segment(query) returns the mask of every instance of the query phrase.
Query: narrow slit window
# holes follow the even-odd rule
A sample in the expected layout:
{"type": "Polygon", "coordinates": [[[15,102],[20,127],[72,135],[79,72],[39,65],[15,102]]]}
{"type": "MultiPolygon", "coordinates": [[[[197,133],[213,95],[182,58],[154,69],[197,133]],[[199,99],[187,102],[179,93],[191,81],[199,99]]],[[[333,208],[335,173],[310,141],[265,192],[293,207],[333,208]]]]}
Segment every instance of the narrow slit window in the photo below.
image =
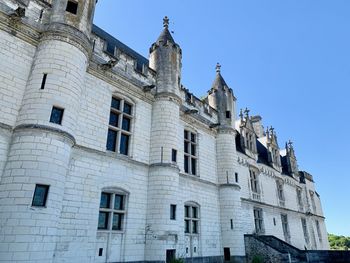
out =
{"type": "Polygon", "coordinates": [[[49,74],[45,73],[44,72],[41,85],[41,89],[42,91],[45,87],[47,76],[49,74]]]}
{"type": "Polygon", "coordinates": [[[66,11],[75,15],[77,14],[78,7],[78,3],[74,1],[68,1],[67,4],[66,11]]]}
{"type": "Polygon", "coordinates": [[[231,118],[231,112],[230,111],[226,111],[226,118],[229,118],[227,119],[231,118]]]}
{"type": "Polygon", "coordinates": [[[173,149],[172,150],[172,162],[176,163],[177,161],[177,150],[173,149]]]}
{"type": "Polygon", "coordinates": [[[172,220],[176,220],[176,206],[175,204],[171,204],[170,207],[170,219],[172,220]]]}

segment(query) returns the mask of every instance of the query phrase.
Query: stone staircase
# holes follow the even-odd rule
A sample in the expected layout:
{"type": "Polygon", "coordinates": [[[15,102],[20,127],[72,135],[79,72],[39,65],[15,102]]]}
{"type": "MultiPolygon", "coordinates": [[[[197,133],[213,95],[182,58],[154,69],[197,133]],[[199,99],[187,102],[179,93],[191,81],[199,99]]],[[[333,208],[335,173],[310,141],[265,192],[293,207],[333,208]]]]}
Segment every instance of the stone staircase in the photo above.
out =
{"type": "Polygon", "coordinates": [[[251,263],[254,258],[259,258],[261,262],[268,263],[307,263],[350,263],[350,251],[321,250],[301,250],[272,235],[244,235],[245,243],[247,263],[251,263]]]}
{"type": "Polygon", "coordinates": [[[248,262],[252,262],[254,258],[259,258],[265,262],[278,263],[285,262],[302,263],[307,262],[307,257],[304,251],[297,248],[274,236],[270,235],[245,235],[245,243],[246,251],[248,262]]]}

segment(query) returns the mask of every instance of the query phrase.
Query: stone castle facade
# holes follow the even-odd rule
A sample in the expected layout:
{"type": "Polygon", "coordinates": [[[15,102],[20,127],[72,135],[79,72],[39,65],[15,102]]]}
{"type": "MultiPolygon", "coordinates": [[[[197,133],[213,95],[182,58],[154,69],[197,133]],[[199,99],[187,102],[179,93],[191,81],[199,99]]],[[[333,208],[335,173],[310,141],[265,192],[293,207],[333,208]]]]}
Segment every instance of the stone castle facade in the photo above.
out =
{"type": "Polygon", "coordinates": [[[298,170],[296,155],[291,141],[280,149],[274,128],[263,129],[261,116],[251,116],[248,109],[236,113],[236,99],[233,92],[225,82],[217,65],[215,79],[205,98],[200,100],[181,84],[181,49],[168,31],[168,19],[164,18],[164,28],[156,42],[151,45],[149,61],[92,23],[96,0],[0,0],[0,194],[0,262],[161,262],[176,256],[202,262],[243,261],[246,255],[244,234],[272,235],[300,249],[329,249],[327,234],[320,200],[311,174],[298,170]]]}

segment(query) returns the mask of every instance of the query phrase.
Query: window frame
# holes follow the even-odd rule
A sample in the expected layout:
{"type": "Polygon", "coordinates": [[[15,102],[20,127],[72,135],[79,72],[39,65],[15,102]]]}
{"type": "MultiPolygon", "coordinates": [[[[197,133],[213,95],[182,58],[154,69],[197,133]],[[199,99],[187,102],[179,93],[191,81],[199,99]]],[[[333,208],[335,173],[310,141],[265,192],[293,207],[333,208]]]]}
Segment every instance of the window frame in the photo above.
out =
{"type": "Polygon", "coordinates": [[[255,233],[258,234],[264,234],[265,232],[263,216],[263,212],[262,208],[256,207],[254,207],[253,210],[254,223],[255,229],[255,233]]]}
{"type": "Polygon", "coordinates": [[[185,203],[184,208],[184,231],[185,235],[199,235],[200,233],[200,208],[198,204],[194,203],[185,203]],[[195,216],[194,215],[193,211],[196,211],[195,216]],[[187,221],[188,223],[188,232],[187,229],[187,221]],[[188,214],[186,211],[188,207],[188,214]],[[193,231],[195,227],[196,231],[193,231]]]}
{"type": "Polygon", "coordinates": [[[253,199],[256,200],[260,200],[261,196],[261,191],[259,181],[259,170],[255,169],[252,167],[250,167],[249,170],[249,179],[250,189],[252,196],[253,199]]]}
{"type": "Polygon", "coordinates": [[[35,184],[34,192],[33,193],[31,205],[32,207],[41,208],[46,208],[47,206],[48,197],[50,188],[50,185],[42,184],[35,184]],[[40,187],[44,187],[45,189],[45,193],[43,199],[44,197],[43,204],[41,205],[34,204],[34,200],[36,192],[37,192],[37,188],[39,188],[40,187]]]}
{"type": "Polygon", "coordinates": [[[105,232],[122,233],[125,231],[126,221],[127,210],[128,198],[128,193],[122,190],[108,189],[103,189],[100,194],[99,211],[98,215],[97,230],[99,232],[105,232]],[[107,226],[106,228],[100,228],[99,226],[99,222],[100,214],[102,213],[106,213],[107,215],[107,220],[106,218],[107,224],[106,222],[107,226]],[[103,194],[108,194],[109,196],[108,200],[109,202],[109,207],[105,208],[106,207],[101,207],[101,199],[103,194]],[[113,221],[115,214],[118,214],[118,216],[121,216],[120,223],[120,229],[113,229],[114,222],[113,221]],[[122,196],[122,208],[124,209],[116,209],[115,206],[115,200],[116,196],[122,196]]]}
{"type": "Polygon", "coordinates": [[[184,170],[185,174],[199,176],[198,169],[198,133],[192,130],[188,129],[184,129],[184,170]],[[186,166],[186,157],[187,159],[187,169],[186,166]],[[194,140],[192,140],[192,135],[194,136],[194,140]],[[187,148],[188,152],[186,152],[186,146],[187,144],[187,148]],[[193,167],[193,160],[195,164],[193,167]],[[186,139],[186,135],[187,133],[187,137],[186,139]]]}
{"type": "Polygon", "coordinates": [[[281,213],[281,221],[283,233],[285,238],[286,242],[289,242],[290,240],[291,235],[290,232],[288,219],[288,215],[286,214],[281,213]]]}
{"type": "Polygon", "coordinates": [[[306,218],[301,217],[303,218],[301,218],[301,223],[304,236],[304,241],[305,239],[306,244],[310,244],[310,238],[307,225],[306,218]]]}
{"type": "Polygon", "coordinates": [[[111,103],[109,111],[109,115],[107,135],[106,142],[106,151],[113,152],[126,156],[131,156],[131,143],[133,132],[134,127],[135,111],[135,103],[134,103],[122,96],[118,95],[113,95],[111,98],[111,103]],[[115,133],[114,138],[114,149],[108,149],[110,131],[115,133]],[[123,136],[127,136],[126,149],[126,153],[122,152],[121,148],[122,140],[123,136]],[[111,120],[112,114],[116,115],[116,125],[111,124],[111,120]],[[119,101],[119,109],[113,107],[113,101],[115,100],[119,101]],[[123,125],[125,124],[124,119],[129,119],[128,126],[128,130],[124,129],[123,125]],[[131,107],[130,114],[127,111],[126,113],[124,108],[126,104],[131,107]]]}

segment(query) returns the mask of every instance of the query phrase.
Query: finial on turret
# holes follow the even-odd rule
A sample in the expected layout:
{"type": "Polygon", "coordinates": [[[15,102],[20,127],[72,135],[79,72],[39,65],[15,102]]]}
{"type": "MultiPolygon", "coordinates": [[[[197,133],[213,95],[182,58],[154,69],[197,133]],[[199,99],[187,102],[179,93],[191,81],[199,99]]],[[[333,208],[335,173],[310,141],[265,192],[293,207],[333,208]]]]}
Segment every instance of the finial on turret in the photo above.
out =
{"type": "Polygon", "coordinates": [[[244,112],[245,114],[246,119],[248,119],[249,118],[249,114],[250,110],[246,107],[244,112]]]}
{"type": "Polygon", "coordinates": [[[239,115],[241,119],[242,122],[243,120],[243,111],[244,110],[240,109],[240,114],[239,115]]]}
{"type": "Polygon", "coordinates": [[[290,139],[288,142],[289,147],[292,149],[293,147],[293,143],[290,139]]]}
{"type": "Polygon", "coordinates": [[[169,19],[166,15],[163,19],[163,27],[168,28],[169,24],[169,19]]]}
{"type": "Polygon", "coordinates": [[[269,130],[270,130],[271,134],[274,135],[274,128],[271,126],[269,130]]]}
{"type": "Polygon", "coordinates": [[[216,66],[216,72],[219,73],[221,72],[221,67],[220,63],[217,63],[216,66]]]}

